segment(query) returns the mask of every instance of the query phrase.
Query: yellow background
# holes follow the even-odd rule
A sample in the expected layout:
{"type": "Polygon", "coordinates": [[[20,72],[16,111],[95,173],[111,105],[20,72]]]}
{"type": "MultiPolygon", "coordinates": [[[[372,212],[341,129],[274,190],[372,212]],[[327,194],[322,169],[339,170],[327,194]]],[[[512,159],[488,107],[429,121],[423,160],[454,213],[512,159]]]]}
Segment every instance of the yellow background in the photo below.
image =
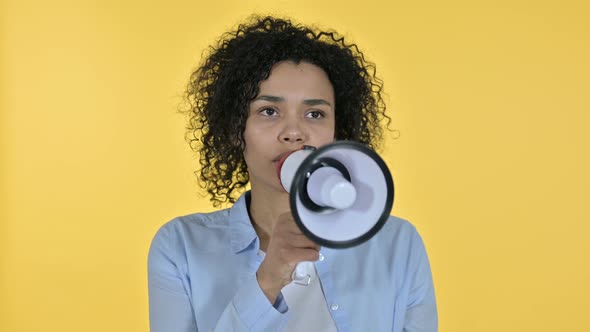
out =
{"type": "Polygon", "coordinates": [[[213,209],[196,188],[193,173],[194,159],[183,139],[184,119],[175,113],[191,69],[199,62],[201,51],[225,31],[253,12],[287,14],[301,22],[334,28],[358,44],[384,79],[389,113],[401,135],[399,139],[387,138],[384,154],[396,180],[396,199],[393,213],[413,221],[423,236],[430,256],[438,300],[441,331],[590,331],[590,209],[589,144],[590,104],[590,12],[586,1],[490,1],[485,4],[474,1],[296,1],[73,1],[7,0],[1,4],[1,90],[0,331],[146,331],[148,327],[146,260],[150,240],[159,227],[174,216],[213,209]]]}

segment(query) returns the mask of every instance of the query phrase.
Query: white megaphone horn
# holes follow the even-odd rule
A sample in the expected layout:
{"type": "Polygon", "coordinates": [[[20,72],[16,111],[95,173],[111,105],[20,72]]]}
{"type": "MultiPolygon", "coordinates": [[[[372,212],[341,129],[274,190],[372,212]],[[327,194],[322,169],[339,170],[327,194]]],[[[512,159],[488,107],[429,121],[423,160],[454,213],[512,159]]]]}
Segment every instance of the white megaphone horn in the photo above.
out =
{"type": "MultiPolygon", "coordinates": [[[[306,146],[302,150],[297,150],[282,158],[277,167],[281,183],[290,196],[290,207],[296,224],[307,237],[322,246],[333,248],[346,248],[361,244],[376,234],[388,219],[393,205],[394,189],[392,177],[385,163],[378,154],[363,144],[347,141],[337,141],[318,148],[306,146]]],[[[313,266],[313,262],[300,262],[292,274],[293,281],[306,286],[310,283],[313,266]]]]}

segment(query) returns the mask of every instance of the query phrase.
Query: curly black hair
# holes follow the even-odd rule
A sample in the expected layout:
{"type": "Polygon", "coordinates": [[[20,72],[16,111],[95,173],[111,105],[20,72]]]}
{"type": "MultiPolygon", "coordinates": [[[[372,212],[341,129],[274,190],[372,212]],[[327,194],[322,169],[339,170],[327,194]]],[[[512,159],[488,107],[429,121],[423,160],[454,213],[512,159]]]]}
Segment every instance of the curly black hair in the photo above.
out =
{"type": "Polygon", "coordinates": [[[188,108],[182,112],[188,116],[188,125],[185,137],[192,150],[199,154],[200,169],[195,172],[202,187],[206,189],[214,206],[229,202],[234,203],[250,180],[243,153],[244,140],[243,136],[250,102],[258,95],[260,82],[268,78],[273,65],[281,61],[304,62],[316,65],[325,71],[333,87],[335,96],[335,139],[356,141],[367,145],[372,148],[377,148],[382,138],[381,120],[387,119],[389,125],[390,119],[385,113],[385,105],[382,98],[383,82],[375,76],[375,65],[368,62],[355,44],[347,44],[342,37],[332,30],[324,31],[292,23],[289,19],[254,16],[234,31],[225,33],[216,45],[210,47],[201,64],[191,75],[185,94],[188,108]]]}

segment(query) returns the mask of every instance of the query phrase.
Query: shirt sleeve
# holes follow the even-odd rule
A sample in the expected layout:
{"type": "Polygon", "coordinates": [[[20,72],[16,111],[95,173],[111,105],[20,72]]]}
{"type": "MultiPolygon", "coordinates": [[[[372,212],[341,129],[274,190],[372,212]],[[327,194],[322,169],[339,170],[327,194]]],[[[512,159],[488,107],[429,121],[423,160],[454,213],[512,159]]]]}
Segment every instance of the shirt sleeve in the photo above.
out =
{"type": "Polygon", "coordinates": [[[411,268],[409,272],[412,277],[408,297],[408,305],[406,309],[405,322],[403,332],[434,332],[438,331],[438,319],[436,302],[432,274],[426,250],[420,235],[416,232],[411,253],[412,257],[410,264],[411,268]]]}
{"type": "Polygon", "coordinates": [[[279,331],[283,330],[288,320],[288,307],[281,293],[274,305],[270,303],[259,286],[256,276],[256,274],[246,281],[238,291],[223,313],[216,327],[216,331],[279,331]]]}
{"type": "Polygon", "coordinates": [[[149,302],[150,332],[157,332],[173,331],[184,332],[194,332],[198,331],[196,321],[193,313],[192,304],[178,266],[178,261],[170,247],[171,244],[169,238],[168,229],[164,226],[158,231],[151,244],[148,259],[148,284],[149,302]]]}
{"type": "MultiPolygon", "coordinates": [[[[199,324],[196,320],[190,295],[190,286],[186,277],[186,264],[178,257],[183,255],[173,248],[178,243],[169,235],[169,230],[165,226],[158,231],[152,242],[148,257],[148,281],[150,328],[151,332],[197,332],[199,324]]],[[[270,303],[260,288],[255,274],[242,284],[232,299],[227,305],[215,325],[214,331],[235,331],[239,332],[274,331],[283,330],[288,320],[288,308],[281,293],[274,304],[270,303]]]]}

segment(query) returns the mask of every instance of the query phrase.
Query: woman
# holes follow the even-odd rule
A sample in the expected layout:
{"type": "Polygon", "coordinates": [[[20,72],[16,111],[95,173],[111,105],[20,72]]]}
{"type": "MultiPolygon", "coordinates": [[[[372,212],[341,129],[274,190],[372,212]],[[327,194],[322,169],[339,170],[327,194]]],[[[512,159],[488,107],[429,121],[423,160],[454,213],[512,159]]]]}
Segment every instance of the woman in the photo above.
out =
{"type": "Polygon", "coordinates": [[[153,240],[148,259],[151,331],[436,331],[437,313],[430,267],[422,241],[414,227],[404,220],[391,216],[380,232],[368,241],[356,247],[338,250],[321,248],[303,235],[294,222],[289,207],[288,195],[279,183],[277,165],[282,156],[306,145],[321,146],[336,140],[352,140],[374,147],[381,137],[380,120],[387,117],[381,95],[381,82],[375,78],[373,65],[367,62],[354,44],[347,44],[336,33],[318,31],[293,24],[287,20],[266,17],[257,18],[224,36],[193,74],[187,92],[190,108],[189,143],[200,155],[199,180],[208,191],[215,206],[228,201],[234,203],[231,208],[207,214],[193,214],[173,219],[160,229],[153,240]],[[316,274],[308,287],[291,283],[291,274],[297,262],[314,260],[316,274]],[[251,190],[239,195],[249,182],[251,190]]]}

